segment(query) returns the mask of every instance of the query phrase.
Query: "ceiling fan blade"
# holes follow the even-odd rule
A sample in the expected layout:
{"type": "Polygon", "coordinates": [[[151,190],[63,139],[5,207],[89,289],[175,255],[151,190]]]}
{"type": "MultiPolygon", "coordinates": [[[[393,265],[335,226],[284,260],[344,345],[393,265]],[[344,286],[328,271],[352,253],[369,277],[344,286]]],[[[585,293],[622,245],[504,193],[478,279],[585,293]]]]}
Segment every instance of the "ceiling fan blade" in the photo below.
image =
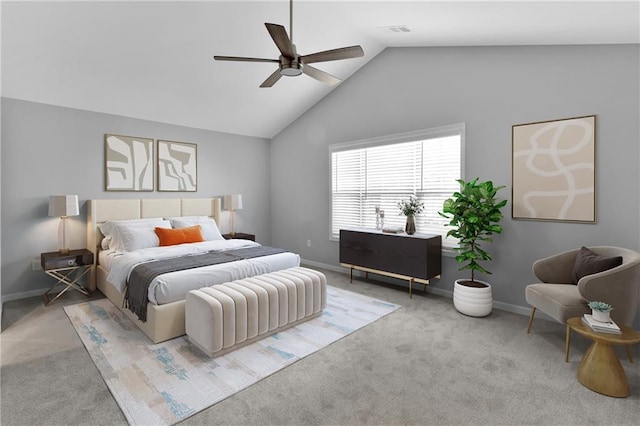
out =
{"type": "Polygon", "coordinates": [[[287,58],[295,58],[295,51],[284,26],[278,24],[266,23],[265,24],[273,40],[283,56],[287,58]]]}
{"type": "Polygon", "coordinates": [[[273,86],[282,76],[280,72],[280,68],[277,68],[275,72],[270,75],[260,86],[262,88],[268,88],[273,86]]]}
{"type": "Polygon", "coordinates": [[[305,64],[311,63],[347,59],[365,56],[361,46],[357,45],[353,46],[324,51],[302,56],[300,56],[300,61],[305,64]]]}
{"type": "Polygon", "coordinates": [[[224,56],[220,56],[216,55],[213,60],[232,61],[255,62],[268,62],[279,63],[279,59],[272,59],[252,58],[246,57],[224,56]]]}
{"type": "Polygon", "coordinates": [[[304,64],[302,69],[303,73],[317,80],[332,86],[340,82],[341,80],[326,72],[320,70],[309,65],[304,64]]]}

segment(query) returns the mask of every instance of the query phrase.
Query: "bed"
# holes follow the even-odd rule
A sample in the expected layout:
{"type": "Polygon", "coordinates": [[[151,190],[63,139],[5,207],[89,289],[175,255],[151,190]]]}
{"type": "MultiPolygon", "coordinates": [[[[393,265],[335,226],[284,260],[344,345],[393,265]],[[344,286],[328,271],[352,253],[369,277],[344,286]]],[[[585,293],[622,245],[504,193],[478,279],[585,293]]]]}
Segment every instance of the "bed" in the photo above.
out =
{"type": "MultiPolygon", "coordinates": [[[[287,268],[299,266],[300,260],[299,255],[288,252],[261,257],[255,260],[239,261],[205,268],[179,272],[174,272],[158,277],[160,281],[149,289],[150,295],[146,313],[146,321],[142,321],[132,312],[123,306],[125,295],[120,277],[123,273],[117,262],[110,260],[110,250],[103,246],[104,235],[102,231],[105,224],[111,221],[122,221],[157,218],[208,217],[220,224],[220,198],[206,198],[202,199],[108,199],[88,201],[87,228],[87,248],[93,252],[95,265],[88,286],[91,291],[99,290],[110,300],[142,331],[156,344],[185,334],[185,303],[184,296],[189,289],[195,289],[205,285],[221,284],[229,279],[236,279],[287,268]],[[174,283],[179,281],[180,288],[171,294],[163,278],[170,276],[174,283]]],[[[166,247],[166,250],[184,254],[184,250],[198,252],[224,247],[224,249],[256,246],[260,244],[245,240],[217,240],[179,246],[166,247]]],[[[128,253],[120,253],[122,259],[127,256],[141,259],[148,255],[145,251],[165,252],[165,247],[156,247],[128,253]]],[[[128,270],[124,269],[125,277],[128,270]]]]}

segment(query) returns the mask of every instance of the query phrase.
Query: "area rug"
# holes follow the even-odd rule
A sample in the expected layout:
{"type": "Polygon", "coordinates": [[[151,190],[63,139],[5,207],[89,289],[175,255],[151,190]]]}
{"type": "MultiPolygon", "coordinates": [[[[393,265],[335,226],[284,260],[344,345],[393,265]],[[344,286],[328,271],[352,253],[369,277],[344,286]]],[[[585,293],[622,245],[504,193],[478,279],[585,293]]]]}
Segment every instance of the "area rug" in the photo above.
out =
{"type": "Polygon", "coordinates": [[[401,306],[333,287],[327,286],[327,306],[321,316],[216,358],[211,358],[192,345],[185,336],[155,345],[116,307],[107,298],[65,307],[65,311],[119,406],[130,424],[169,425],[181,421],[342,338],[398,309],[401,306]]]}

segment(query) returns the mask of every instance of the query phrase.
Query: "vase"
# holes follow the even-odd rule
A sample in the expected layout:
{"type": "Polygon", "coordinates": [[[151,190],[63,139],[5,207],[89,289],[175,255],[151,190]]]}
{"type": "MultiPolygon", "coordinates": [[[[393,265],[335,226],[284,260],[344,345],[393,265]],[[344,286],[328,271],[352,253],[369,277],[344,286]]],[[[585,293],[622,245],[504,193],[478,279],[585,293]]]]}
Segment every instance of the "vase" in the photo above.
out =
{"type": "Polygon", "coordinates": [[[594,310],[592,310],[592,316],[593,320],[601,322],[607,323],[611,321],[610,316],[610,312],[605,312],[594,310]]]}
{"type": "Polygon", "coordinates": [[[455,309],[459,312],[465,315],[475,317],[484,317],[488,315],[492,312],[492,288],[490,284],[486,282],[478,280],[473,281],[466,279],[459,279],[454,281],[453,301],[455,309]]]}
{"type": "Polygon", "coordinates": [[[413,215],[408,215],[406,221],[405,232],[409,235],[415,234],[416,230],[415,223],[415,219],[413,215]]]}

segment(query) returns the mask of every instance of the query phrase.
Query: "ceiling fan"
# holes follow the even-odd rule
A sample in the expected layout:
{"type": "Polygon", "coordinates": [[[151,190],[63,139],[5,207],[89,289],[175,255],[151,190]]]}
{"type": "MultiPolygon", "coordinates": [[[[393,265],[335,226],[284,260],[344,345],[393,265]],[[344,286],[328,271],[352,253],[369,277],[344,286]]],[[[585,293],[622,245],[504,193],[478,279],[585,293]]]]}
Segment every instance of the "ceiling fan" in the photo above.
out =
{"type": "Polygon", "coordinates": [[[293,42],[293,0],[290,0],[290,28],[291,37],[289,37],[284,26],[271,23],[264,23],[281,54],[279,59],[269,59],[227,56],[214,56],[214,60],[252,62],[269,62],[278,63],[278,69],[269,76],[260,86],[262,88],[271,87],[283,76],[298,76],[303,73],[315,79],[332,86],[340,82],[338,78],[308,64],[315,63],[361,57],[365,54],[359,45],[318,52],[307,55],[299,55],[293,42]]]}

